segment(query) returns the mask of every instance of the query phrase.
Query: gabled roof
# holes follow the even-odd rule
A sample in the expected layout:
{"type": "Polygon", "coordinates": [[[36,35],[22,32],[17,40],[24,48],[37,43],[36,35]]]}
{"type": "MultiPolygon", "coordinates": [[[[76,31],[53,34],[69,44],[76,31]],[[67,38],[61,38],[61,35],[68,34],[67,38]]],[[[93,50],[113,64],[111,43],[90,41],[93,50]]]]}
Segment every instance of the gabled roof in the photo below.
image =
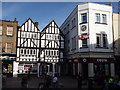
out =
{"type": "Polygon", "coordinates": [[[49,26],[53,21],[57,27],[58,28],[59,28],[60,32],[64,39],[64,35],[60,29],[54,20],[53,20],[40,32],[44,32],[49,26]]]}
{"type": "Polygon", "coordinates": [[[21,28],[24,24],[25,26],[26,21],[27,23],[29,19],[34,25],[37,29],[39,32],[40,30],[35,24],[32,20],[33,19],[29,18],[20,26],[18,27],[21,28]]]}

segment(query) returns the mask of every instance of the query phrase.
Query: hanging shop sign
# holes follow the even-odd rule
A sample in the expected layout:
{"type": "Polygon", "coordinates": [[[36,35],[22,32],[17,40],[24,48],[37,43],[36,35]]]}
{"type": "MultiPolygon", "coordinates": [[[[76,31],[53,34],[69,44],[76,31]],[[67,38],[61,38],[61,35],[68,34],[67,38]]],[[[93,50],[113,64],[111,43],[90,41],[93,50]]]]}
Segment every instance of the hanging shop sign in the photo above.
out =
{"type": "Polygon", "coordinates": [[[16,57],[12,57],[6,56],[2,56],[1,55],[0,60],[16,60],[16,57]]]}
{"type": "Polygon", "coordinates": [[[88,39],[89,38],[89,34],[84,34],[86,35],[80,35],[79,34],[78,39],[88,39]]]}

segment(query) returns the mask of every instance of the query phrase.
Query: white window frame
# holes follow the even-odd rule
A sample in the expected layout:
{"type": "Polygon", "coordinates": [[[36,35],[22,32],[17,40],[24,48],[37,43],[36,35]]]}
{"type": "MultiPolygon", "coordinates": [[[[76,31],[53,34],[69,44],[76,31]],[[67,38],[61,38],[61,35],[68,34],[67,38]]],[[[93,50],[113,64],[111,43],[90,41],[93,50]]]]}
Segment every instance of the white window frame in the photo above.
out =
{"type": "Polygon", "coordinates": [[[13,27],[7,27],[7,35],[12,36],[13,36],[13,31],[13,27]],[[11,32],[12,32],[12,33],[8,33],[11,32]]]}
{"type": "Polygon", "coordinates": [[[95,17],[96,23],[100,23],[100,13],[96,13],[95,15],[97,15],[95,17]]]}
{"type": "Polygon", "coordinates": [[[107,15],[106,14],[102,14],[102,23],[107,24],[107,15]]]}
{"type": "Polygon", "coordinates": [[[2,33],[3,27],[4,26],[0,26],[0,35],[4,34],[2,33]]]}

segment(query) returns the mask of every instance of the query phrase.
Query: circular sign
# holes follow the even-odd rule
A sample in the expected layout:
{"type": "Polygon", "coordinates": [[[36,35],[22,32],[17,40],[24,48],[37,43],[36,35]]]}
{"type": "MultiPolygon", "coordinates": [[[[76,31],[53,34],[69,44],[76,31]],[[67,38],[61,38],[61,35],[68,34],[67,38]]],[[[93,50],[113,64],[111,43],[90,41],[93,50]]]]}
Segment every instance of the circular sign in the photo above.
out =
{"type": "Polygon", "coordinates": [[[83,61],[84,62],[88,61],[84,58],[83,61]]]}
{"type": "Polygon", "coordinates": [[[86,25],[82,25],[81,28],[82,31],[85,31],[87,29],[86,25]]]}

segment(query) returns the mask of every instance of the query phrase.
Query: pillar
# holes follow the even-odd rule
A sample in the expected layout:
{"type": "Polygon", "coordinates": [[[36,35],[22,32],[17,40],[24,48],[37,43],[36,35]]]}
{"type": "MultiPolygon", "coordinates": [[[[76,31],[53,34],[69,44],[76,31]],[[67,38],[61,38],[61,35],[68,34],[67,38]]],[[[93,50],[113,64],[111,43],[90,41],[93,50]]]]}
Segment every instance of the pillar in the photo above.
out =
{"type": "Polygon", "coordinates": [[[73,63],[73,75],[75,75],[75,63],[73,63]]]}
{"type": "Polygon", "coordinates": [[[59,64],[58,67],[58,71],[60,77],[61,69],[60,65],[59,64]]]}
{"type": "Polygon", "coordinates": [[[112,78],[113,77],[115,76],[115,68],[114,63],[111,63],[110,66],[110,70],[112,78]]]}
{"type": "Polygon", "coordinates": [[[88,63],[88,77],[94,77],[94,64],[92,63],[88,63]]]}
{"type": "Polygon", "coordinates": [[[37,71],[37,75],[39,78],[40,74],[40,63],[38,63],[37,71]]]}
{"type": "Polygon", "coordinates": [[[13,77],[17,77],[18,75],[18,66],[19,62],[13,61],[13,77]]]}
{"type": "Polygon", "coordinates": [[[50,75],[50,65],[48,65],[48,70],[47,74],[50,75]]]}
{"type": "Polygon", "coordinates": [[[55,63],[52,63],[53,69],[53,77],[55,74],[55,63]]]}

